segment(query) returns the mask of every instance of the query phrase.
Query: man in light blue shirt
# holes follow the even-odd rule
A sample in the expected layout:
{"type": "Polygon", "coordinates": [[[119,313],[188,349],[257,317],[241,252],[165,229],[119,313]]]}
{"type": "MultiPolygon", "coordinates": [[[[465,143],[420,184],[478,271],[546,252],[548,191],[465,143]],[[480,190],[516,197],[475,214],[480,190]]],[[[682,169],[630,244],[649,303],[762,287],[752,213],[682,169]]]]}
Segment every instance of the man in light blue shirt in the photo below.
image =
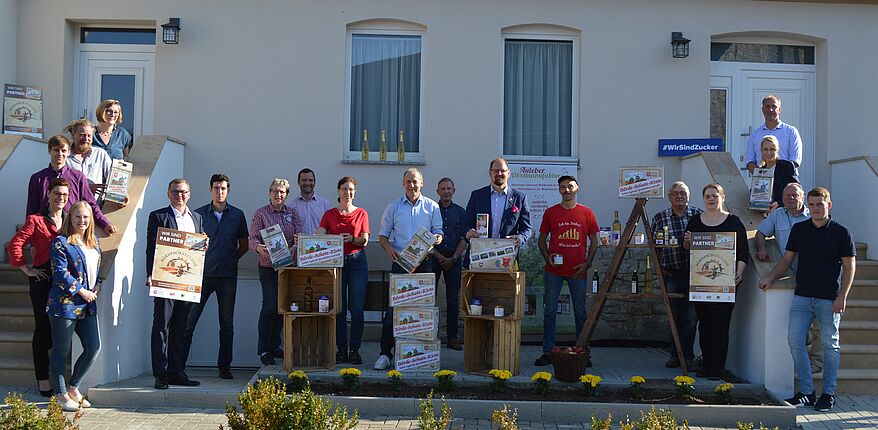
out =
{"type": "Polygon", "coordinates": [[[761,141],[767,135],[774,135],[779,141],[778,158],[790,161],[797,167],[802,163],[802,141],[798,131],[794,126],[784,123],[780,120],[781,102],[776,95],[768,95],[762,101],[762,112],[766,122],[750,133],[747,143],[745,158],[747,168],[751,173],[759,164],[762,158],[761,151],[761,141]]]}
{"type": "MultiPolygon", "coordinates": [[[[379,236],[379,244],[388,255],[393,262],[391,273],[407,273],[397,262],[400,253],[408,242],[415,234],[422,227],[433,233],[438,244],[442,242],[443,236],[443,223],[440,208],[437,202],[422,195],[423,178],[421,172],[415,168],[410,168],[404,173],[403,180],[405,195],[389,204],[382,215],[379,236]]],[[[389,307],[385,312],[382,323],[381,350],[380,355],[374,366],[375,370],[384,370],[391,367],[395,340],[393,333],[393,308],[389,307]]],[[[427,258],[415,270],[419,273],[432,273],[431,259],[427,258]]]]}
{"type": "Polygon", "coordinates": [[[325,212],[331,209],[334,206],[326,199],[317,195],[314,190],[316,183],[315,173],[310,168],[305,168],[299,171],[297,181],[301,194],[287,204],[297,211],[302,221],[303,227],[302,234],[313,235],[316,231],[325,212]]]}

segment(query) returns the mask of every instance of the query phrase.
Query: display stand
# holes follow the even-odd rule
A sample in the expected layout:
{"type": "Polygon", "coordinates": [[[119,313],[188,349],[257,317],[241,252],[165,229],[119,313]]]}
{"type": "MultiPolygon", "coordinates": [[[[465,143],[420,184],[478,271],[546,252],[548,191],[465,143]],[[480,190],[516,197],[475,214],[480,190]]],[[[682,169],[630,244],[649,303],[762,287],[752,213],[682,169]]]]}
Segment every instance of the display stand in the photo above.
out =
{"type": "Polygon", "coordinates": [[[492,368],[508,370],[514,375],[519,375],[520,369],[521,319],[524,312],[525,272],[485,272],[463,271],[461,286],[461,314],[464,321],[464,370],[469,373],[488,374],[492,368]],[[482,300],[483,310],[482,315],[472,315],[470,305],[474,297],[482,300]],[[505,316],[499,317],[494,315],[494,306],[503,306],[505,316]]]}
{"type": "MultiPolygon", "coordinates": [[[[637,198],[603,280],[597,293],[594,297],[594,302],[582,331],[579,335],[576,346],[586,348],[593,334],[598,320],[608,299],[637,298],[647,298],[660,297],[666,308],[670,329],[682,370],[683,374],[687,376],[688,372],[669,300],[669,297],[678,298],[685,298],[683,293],[668,293],[662,276],[657,249],[665,246],[663,245],[657,246],[646,210],[647,198],[637,198]],[[659,285],[659,294],[633,293],[614,293],[610,291],[619,274],[619,270],[628,248],[649,248],[651,257],[655,263],[653,269],[659,285]],[[636,245],[630,243],[637,225],[642,220],[646,238],[646,244],[636,245]]],[[[651,273],[645,276],[653,276],[651,273]]]]}
{"type": "Polygon", "coordinates": [[[284,347],[284,369],[288,372],[295,370],[318,370],[333,369],[335,365],[335,341],[336,315],[339,311],[341,283],[341,268],[308,268],[286,267],[278,270],[278,314],[283,315],[284,347]],[[318,298],[323,295],[328,296],[330,300],[329,312],[318,312],[318,298]],[[304,293],[309,286],[312,291],[312,302],[310,311],[306,311],[304,293]],[[292,311],[289,305],[294,302],[299,306],[299,311],[292,311]]]}

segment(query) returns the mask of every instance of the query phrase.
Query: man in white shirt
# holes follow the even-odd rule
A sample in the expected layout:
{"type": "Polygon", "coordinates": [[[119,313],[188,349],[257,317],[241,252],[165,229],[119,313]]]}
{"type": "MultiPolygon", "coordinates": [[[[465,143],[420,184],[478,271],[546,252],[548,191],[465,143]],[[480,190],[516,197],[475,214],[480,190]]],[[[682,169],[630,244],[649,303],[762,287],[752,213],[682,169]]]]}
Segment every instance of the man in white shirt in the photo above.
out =
{"type": "Polygon", "coordinates": [[[762,125],[753,130],[748,137],[745,158],[747,169],[752,173],[762,159],[761,152],[761,142],[766,135],[774,135],[779,141],[778,158],[790,161],[797,167],[802,163],[802,141],[798,131],[794,126],[784,123],[780,120],[781,108],[781,100],[776,95],[768,95],[762,101],[762,111],[765,121],[762,125]]]}
{"type": "Polygon", "coordinates": [[[91,190],[99,203],[103,200],[104,190],[109,178],[112,165],[112,159],[106,151],[92,145],[94,132],[94,126],[88,119],[79,119],[69,124],[64,130],[70,133],[73,141],[72,150],[66,162],[67,166],[82,172],[88,181],[91,190]]]}
{"type": "Polygon", "coordinates": [[[331,209],[334,206],[326,199],[317,195],[314,190],[316,183],[316,177],[314,171],[308,168],[305,168],[299,171],[297,180],[300,190],[300,194],[287,203],[297,211],[302,221],[303,229],[302,234],[313,235],[318,228],[323,215],[326,211],[331,209]]]}

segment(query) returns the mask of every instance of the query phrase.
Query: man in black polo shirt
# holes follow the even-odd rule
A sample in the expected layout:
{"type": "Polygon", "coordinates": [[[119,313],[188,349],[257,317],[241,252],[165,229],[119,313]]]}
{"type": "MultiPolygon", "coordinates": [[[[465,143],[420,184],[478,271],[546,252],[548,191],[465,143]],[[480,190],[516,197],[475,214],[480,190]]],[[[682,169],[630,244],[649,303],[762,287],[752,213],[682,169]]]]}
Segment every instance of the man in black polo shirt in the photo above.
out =
{"type": "Polygon", "coordinates": [[[759,281],[760,289],[767,290],[772,282],[789,268],[798,255],[797,283],[790,311],[788,339],[793,359],[799,391],[787,402],[796,406],[814,406],[817,411],[830,411],[835,403],[835,389],[840,359],[839,326],[855,273],[855,246],[849,230],[844,226],[831,219],[829,212],[832,206],[829,190],[818,186],[807,193],[808,207],[811,213],[811,220],[795,224],[791,230],[784,255],[769,275],[759,281]],[[816,403],[810,363],[805,345],[809,327],[816,318],[819,326],[824,356],[823,376],[824,382],[822,394],[816,403]],[[842,282],[839,286],[839,274],[842,282]]]}
{"type": "Polygon", "coordinates": [[[438,183],[437,187],[438,201],[443,223],[443,231],[445,238],[442,243],[434,247],[432,267],[438,284],[439,276],[445,275],[447,323],[446,327],[447,339],[447,348],[455,350],[463,350],[458,338],[459,298],[461,282],[461,257],[466,247],[464,236],[466,229],[463,222],[465,214],[464,208],[452,202],[455,189],[452,178],[444,177],[438,183]]]}
{"type": "Polygon", "coordinates": [[[184,333],[187,344],[191,343],[194,331],[206,303],[212,293],[216,293],[220,328],[219,333],[219,349],[217,363],[219,370],[219,377],[225,379],[233,379],[230,369],[232,360],[234,307],[236,298],[238,267],[238,259],[247,252],[249,245],[246,218],[241,210],[227,203],[227,199],[230,188],[229,178],[223,174],[214,174],[210,180],[210,190],[213,201],[195,210],[201,215],[204,229],[210,240],[210,246],[206,252],[201,301],[192,306],[184,333]]]}

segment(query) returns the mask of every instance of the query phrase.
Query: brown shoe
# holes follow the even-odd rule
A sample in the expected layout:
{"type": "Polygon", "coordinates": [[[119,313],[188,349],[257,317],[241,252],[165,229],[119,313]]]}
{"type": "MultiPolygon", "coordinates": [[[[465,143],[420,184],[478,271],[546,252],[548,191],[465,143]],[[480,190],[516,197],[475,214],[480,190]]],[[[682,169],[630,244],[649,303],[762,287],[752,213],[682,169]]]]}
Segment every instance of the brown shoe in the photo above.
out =
{"type": "Polygon", "coordinates": [[[464,349],[460,343],[457,339],[448,339],[447,343],[447,347],[450,349],[459,351],[464,349]]]}

